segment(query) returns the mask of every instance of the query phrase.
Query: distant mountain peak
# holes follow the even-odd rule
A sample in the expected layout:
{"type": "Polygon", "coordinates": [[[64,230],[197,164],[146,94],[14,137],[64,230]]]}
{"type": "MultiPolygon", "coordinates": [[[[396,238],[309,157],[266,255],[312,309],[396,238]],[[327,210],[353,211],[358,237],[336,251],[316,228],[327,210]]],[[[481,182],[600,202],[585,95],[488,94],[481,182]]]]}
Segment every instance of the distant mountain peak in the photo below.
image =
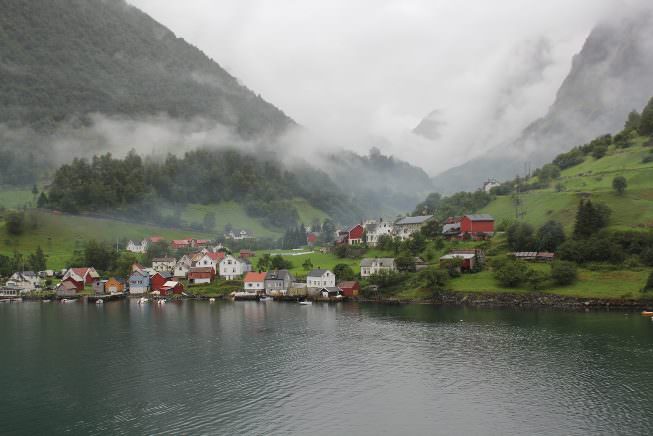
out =
{"type": "Polygon", "coordinates": [[[434,110],[427,115],[413,130],[413,133],[433,141],[440,139],[442,130],[446,123],[442,119],[442,112],[439,110],[434,110]]]}

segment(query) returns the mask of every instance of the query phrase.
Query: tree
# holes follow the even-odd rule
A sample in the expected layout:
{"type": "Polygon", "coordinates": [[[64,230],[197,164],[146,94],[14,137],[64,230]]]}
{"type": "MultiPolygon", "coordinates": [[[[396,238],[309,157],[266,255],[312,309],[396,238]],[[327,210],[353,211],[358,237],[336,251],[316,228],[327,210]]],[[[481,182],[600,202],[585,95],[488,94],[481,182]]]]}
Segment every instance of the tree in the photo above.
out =
{"type": "Polygon", "coordinates": [[[518,261],[507,261],[494,272],[494,276],[501,286],[512,288],[516,287],[522,283],[526,278],[528,270],[527,266],[523,263],[518,261]]]}
{"type": "Polygon", "coordinates": [[[307,258],[302,264],[302,266],[305,271],[310,271],[312,268],[313,270],[313,264],[310,258],[307,258]]]}
{"type": "Polygon", "coordinates": [[[577,279],[578,274],[576,265],[570,262],[562,261],[555,261],[551,266],[551,277],[556,285],[565,286],[573,284],[577,279]]]}
{"type": "Polygon", "coordinates": [[[528,270],[526,274],[525,278],[528,288],[534,291],[538,291],[544,289],[546,283],[549,279],[549,275],[542,271],[534,270],[528,270]]]}
{"type": "Polygon", "coordinates": [[[600,204],[594,205],[591,200],[587,199],[588,200],[581,200],[577,211],[573,235],[577,239],[584,239],[589,237],[596,233],[608,224],[611,211],[607,206],[600,204]]]}
{"type": "Polygon", "coordinates": [[[411,237],[411,238],[406,241],[406,245],[408,249],[414,256],[418,255],[426,248],[427,242],[425,236],[420,232],[415,232],[411,237]]]}
{"type": "Polygon", "coordinates": [[[416,262],[414,256],[400,256],[395,259],[395,262],[397,270],[403,272],[416,272],[416,262]]]}
{"type": "Polygon", "coordinates": [[[538,178],[540,182],[548,184],[552,180],[558,179],[560,176],[560,168],[556,164],[550,163],[552,164],[547,164],[542,167],[539,171],[538,178]]]}
{"type": "Polygon", "coordinates": [[[564,229],[561,223],[551,220],[539,227],[536,238],[538,251],[544,251],[555,252],[558,248],[565,240],[565,236],[564,229]]]}
{"type": "Polygon", "coordinates": [[[39,245],[35,252],[31,254],[28,259],[28,264],[31,270],[37,272],[42,271],[46,269],[46,257],[43,251],[39,245]]]}
{"type": "Polygon", "coordinates": [[[93,266],[99,271],[111,271],[115,266],[118,256],[114,249],[111,245],[93,240],[89,240],[86,244],[83,250],[84,264],[86,266],[93,266]]]}
{"type": "Polygon", "coordinates": [[[344,264],[337,264],[334,268],[333,272],[336,277],[339,281],[350,281],[355,279],[355,274],[353,270],[350,265],[344,264]]]}
{"type": "Polygon", "coordinates": [[[421,232],[424,237],[430,239],[434,239],[442,235],[442,228],[439,223],[435,220],[430,220],[421,228],[421,232]]]}
{"type": "Polygon", "coordinates": [[[534,229],[529,223],[517,222],[509,226],[506,232],[507,242],[510,249],[514,251],[533,251],[535,247],[534,229]]]}
{"type": "Polygon", "coordinates": [[[258,258],[257,263],[257,268],[259,272],[267,271],[270,268],[271,264],[271,256],[269,253],[265,253],[258,258]]]}
{"type": "Polygon", "coordinates": [[[44,208],[48,207],[48,200],[47,195],[43,192],[41,192],[37,200],[37,208],[44,208]]]}
{"type": "Polygon", "coordinates": [[[593,156],[596,160],[600,159],[606,155],[608,150],[608,146],[604,145],[598,145],[594,147],[593,146],[592,154],[592,158],[593,156]]]}
{"type": "Polygon", "coordinates": [[[24,222],[25,220],[24,213],[16,212],[10,212],[6,218],[6,230],[9,234],[14,236],[18,236],[22,234],[24,230],[24,222]]]}
{"type": "Polygon", "coordinates": [[[651,98],[646,106],[642,112],[639,127],[639,132],[640,134],[649,136],[653,135],[653,98],[651,98]]]}
{"type": "Polygon", "coordinates": [[[647,281],[643,289],[642,288],[642,292],[647,292],[651,290],[653,290],[653,272],[651,272],[648,277],[647,281]]]}
{"type": "Polygon", "coordinates": [[[214,212],[210,211],[205,214],[205,215],[203,219],[203,226],[206,231],[211,231],[215,228],[216,224],[216,216],[214,212]]]}
{"type": "Polygon", "coordinates": [[[439,293],[447,290],[447,286],[449,279],[449,274],[445,271],[439,269],[433,268],[428,268],[420,272],[419,277],[424,284],[431,292],[434,297],[439,293]]]}
{"type": "Polygon", "coordinates": [[[613,188],[616,192],[620,196],[624,194],[627,187],[627,181],[625,177],[621,176],[615,176],[612,182],[612,186],[613,188]]]}
{"type": "Polygon", "coordinates": [[[293,266],[291,262],[287,260],[280,255],[276,255],[271,258],[271,268],[275,270],[292,269],[293,266]]]}
{"type": "Polygon", "coordinates": [[[624,126],[624,132],[638,131],[640,127],[641,119],[641,115],[637,111],[633,110],[629,114],[624,126]]]}

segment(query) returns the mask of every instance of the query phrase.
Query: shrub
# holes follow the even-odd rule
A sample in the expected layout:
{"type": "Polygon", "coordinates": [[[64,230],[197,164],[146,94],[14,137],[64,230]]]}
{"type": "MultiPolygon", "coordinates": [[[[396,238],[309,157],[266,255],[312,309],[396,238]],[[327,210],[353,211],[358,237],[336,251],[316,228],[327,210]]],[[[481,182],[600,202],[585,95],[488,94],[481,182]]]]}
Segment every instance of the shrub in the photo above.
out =
{"type": "Polygon", "coordinates": [[[593,148],[592,153],[592,158],[593,156],[596,160],[600,159],[606,155],[608,150],[608,147],[604,145],[598,145],[593,148]]]}
{"type": "Polygon", "coordinates": [[[561,223],[554,221],[549,221],[537,230],[537,245],[539,250],[546,251],[555,252],[558,248],[565,240],[565,236],[564,229],[561,223]]]}
{"type": "Polygon", "coordinates": [[[434,268],[429,268],[420,272],[419,277],[428,289],[434,293],[441,292],[447,290],[447,286],[449,279],[449,275],[446,271],[434,268]]]}
{"type": "Polygon", "coordinates": [[[556,285],[565,286],[573,284],[577,280],[578,274],[576,265],[570,262],[560,261],[555,261],[551,266],[551,277],[556,285]]]}
{"type": "Polygon", "coordinates": [[[612,182],[612,186],[618,195],[623,195],[627,187],[627,180],[622,176],[615,176],[612,182]]]}
{"type": "Polygon", "coordinates": [[[535,249],[534,229],[529,223],[513,223],[506,231],[508,245],[511,250],[516,251],[531,251],[535,249]]]}
{"type": "Polygon", "coordinates": [[[517,261],[508,261],[498,269],[495,271],[494,276],[501,286],[509,288],[513,288],[523,283],[526,278],[528,272],[528,268],[524,263],[517,261]]]}
{"type": "Polygon", "coordinates": [[[647,292],[651,290],[653,290],[653,272],[651,272],[648,277],[647,281],[643,289],[642,288],[642,292],[647,292]]]}
{"type": "Polygon", "coordinates": [[[653,162],[653,154],[649,154],[642,159],[642,163],[649,163],[653,162]]]}
{"type": "Polygon", "coordinates": [[[547,281],[549,280],[550,276],[543,271],[533,270],[529,270],[526,274],[526,282],[529,289],[534,291],[538,291],[544,289],[547,281]]]}

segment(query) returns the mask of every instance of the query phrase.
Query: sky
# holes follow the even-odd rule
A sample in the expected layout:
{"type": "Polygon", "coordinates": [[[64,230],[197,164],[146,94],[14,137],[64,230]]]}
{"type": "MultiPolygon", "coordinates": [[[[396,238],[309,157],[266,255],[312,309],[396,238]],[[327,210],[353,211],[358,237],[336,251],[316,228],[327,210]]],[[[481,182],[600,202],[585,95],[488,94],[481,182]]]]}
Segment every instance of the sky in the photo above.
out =
{"type": "Polygon", "coordinates": [[[579,52],[585,39],[596,23],[630,4],[633,0],[466,0],[188,0],[182,1],[128,0],[190,43],[198,47],[248,87],[279,108],[310,131],[323,147],[338,147],[365,153],[373,146],[420,166],[432,175],[476,156],[491,148],[514,139],[525,126],[545,114],[570,68],[573,55],[579,52]],[[411,132],[422,119],[434,111],[437,139],[426,139],[411,132]]]}

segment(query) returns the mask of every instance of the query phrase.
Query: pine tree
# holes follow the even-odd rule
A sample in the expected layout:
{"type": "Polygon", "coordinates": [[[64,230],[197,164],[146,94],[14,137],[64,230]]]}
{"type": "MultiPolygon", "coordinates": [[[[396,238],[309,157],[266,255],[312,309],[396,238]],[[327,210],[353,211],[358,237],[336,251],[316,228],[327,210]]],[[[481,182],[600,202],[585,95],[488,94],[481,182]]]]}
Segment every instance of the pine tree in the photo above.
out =
{"type": "Polygon", "coordinates": [[[652,97],[647,105],[644,109],[642,113],[639,126],[639,130],[640,134],[645,135],[653,135],[653,99],[652,97]]]}

